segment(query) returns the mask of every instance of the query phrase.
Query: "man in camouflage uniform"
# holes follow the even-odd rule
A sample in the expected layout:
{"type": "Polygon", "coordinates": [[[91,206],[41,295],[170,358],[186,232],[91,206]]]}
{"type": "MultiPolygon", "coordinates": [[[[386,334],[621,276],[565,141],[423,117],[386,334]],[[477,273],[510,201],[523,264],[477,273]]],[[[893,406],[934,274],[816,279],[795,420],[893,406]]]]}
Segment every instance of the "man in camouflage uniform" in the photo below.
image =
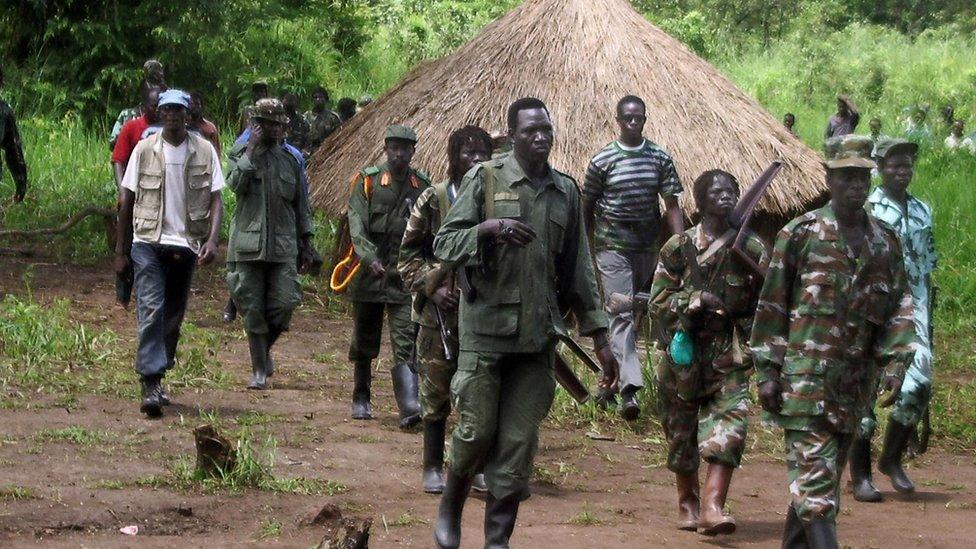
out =
{"type": "MultiPolygon", "coordinates": [[[[27,188],[27,168],[23,153],[22,145],[13,110],[6,101],[0,100],[0,147],[3,151],[7,165],[15,184],[14,202],[22,202],[25,196],[27,188]]],[[[0,65],[0,88],[4,82],[3,69],[0,65]]]]}
{"type": "Polygon", "coordinates": [[[328,92],[322,87],[318,87],[313,91],[312,98],[312,109],[304,114],[305,119],[309,126],[308,147],[310,153],[315,151],[329,135],[339,128],[340,124],[339,117],[330,109],[328,92]]]}
{"type": "Polygon", "coordinates": [[[421,410],[417,398],[417,378],[412,361],[416,336],[415,324],[411,319],[411,296],[405,287],[397,268],[399,252],[411,207],[430,184],[426,175],[410,167],[418,138],[411,128],[401,125],[391,125],[385,135],[386,163],[364,169],[353,180],[348,209],[348,217],[350,236],[361,267],[350,283],[347,294],[353,305],[354,330],[348,357],[354,363],[354,384],[352,414],[353,419],[372,419],[370,398],[371,362],[379,353],[382,319],[386,311],[394,360],[391,372],[395,396],[399,411],[401,428],[408,428],[420,421],[421,410]]]}
{"type": "Polygon", "coordinates": [[[751,342],[761,405],[784,430],[791,498],[782,546],[837,547],[836,518],[839,508],[839,481],[852,439],[882,375],[884,388],[896,394],[914,351],[915,332],[912,317],[912,303],[897,235],[890,227],[867,214],[864,208],[870,181],[872,141],[868,137],[852,135],[827,140],[827,180],[832,200],[825,206],[792,220],[778,235],[755,316],[751,342]]]}
{"type": "MultiPolygon", "coordinates": [[[[931,275],[937,265],[931,208],[907,191],[913,176],[918,145],[903,139],[885,139],[875,146],[876,159],[883,184],[872,192],[868,199],[870,214],[892,226],[899,236],[909,286],[913,297],[916,350],[897,401],[889,419],[882,452],[878,465],[880,471],[890,476],[893,487],[899,492],[910,493],[914,491],[914,485],[904,472],[901,461],[914,427],[922,418],[931,397],[933,356],[931,344],[931,275]]],[[[881,493],[873,486],[871,478],[871,440],[877,423],[872,405],[861,422],[861,427],[851,449],[851,474],[854,487],[854,498],[860,501],[882,501],[881,493]]]]}
{"type": "Polygon", "coordinates": [[[301,300],[296,258],[307,258],[311,251],[312,224],[307,195],[303,187],[300,167],[296,159],[281,146],[288,121],[282,102],[274,97],[258,100],[252,111],[254,115],[250,138],[246,142],[235,145],[229,153],[229,174],[227,183],[236,195],[237,204],[231,227],[227,256],[228,264],[227,282],[234,302],[240,310],[247,336],[253,374],[247,388],[261,390],[267,388],[269,378],[274,372],[270,351],[281,334],[288,329],[293,311],[301,300]]]}
{"type": "Polygon", "coordinates": [[[282,99],[287,117],[288,117],[287,136],[287,141],[300,150],[306,161],[310,155],[310,125],[305,119],[303,115],[298,112],[299,102],[297,95],[290,93],[284,95],[282,99]]]}
{"type": "MultiPolygon", "coordinates": [[[[747,345],[761,279],[732,254],[729,248],[737,233],[730,225],[728,217],[739,196],[739,184],[732,175],[720,170],[711,170],[701,175],[694,183],[693,193],[703,222],[681,234],[672,236],[663,247],[652,284],[650,309],[664,332],[663,337],[668,343],[680,331],[689,335],[695,349],[691,364],[678,364],[666,350],[657,371],[662,423],[669,446],[668,468],[675,473],[678,492],[679,528],[709,535],[733,533],[736,527],[734,519],[723,511],[733,471],[740,463],[746,438],[749,408],[749,381],[751,366],[747,345]],[[700,519],[698,468],[702,459],[708,463],[700,519]]],[[[745,239],[744,251],[759,266],[768,260],[765,244],[753,233],[745,239]]]]}
{"type": "MultiPolygon", "coordinates": [[[[425,190],[414,205],[401,245],[398,268],[405,285],[414,295],[413,318],[420,326],[416,342],[420,382],[419,392],[424,426],[423,489],[425,493],[441,493],[443,489],[442,475],[446,421],[450,411],[450,384],[457,367],[457,320],[458,292],[453,275],[433,256],[433,239],[459,192],[462,176],[476,165],[489,159],[492,141],[484,130],[476,126],[467,126],[452,133],[448,144],[449,167],[447,180],[425,190]],[[441,327],[447,333],[448,341],[442,340],[441,327]],[[452,355],[450,359],[444,354],[446,344],[452,355]]],[[[475,478],[475,488],[484,488],[483,474],[475,478]]]]}
{"type": "Polygon", "coordinates": [[[459,547],[461,515],[474,473],[483,465],[488,489],[485,518],[485,547],[508,547],[521,501],[527,497],[540,424],[549,411],[555,393],[554,356],[557,333],[567,333],[560,304],[572,310],[581,334],[593,337],[596,351],[607,373],[603,386],[615,383],[617,364],[609,348],[606,314],[602,311],[583,223],[580,194],[575,181],[550,167],[548,161],[553,139],[553,129],[547,108],[538,98],[522,98],[508,108],[508,127],[514,146],[511,156],[483,163],[464,176],[460,193],[434,240],[435,257],[449,266],[465,269],[476,295],[468,292],[460,306],[460,348],[457,370],[451,383],[452,402],[459,415],[451,446],[450,464],[435,525],[435,540],[437,547],[459,547]]]}

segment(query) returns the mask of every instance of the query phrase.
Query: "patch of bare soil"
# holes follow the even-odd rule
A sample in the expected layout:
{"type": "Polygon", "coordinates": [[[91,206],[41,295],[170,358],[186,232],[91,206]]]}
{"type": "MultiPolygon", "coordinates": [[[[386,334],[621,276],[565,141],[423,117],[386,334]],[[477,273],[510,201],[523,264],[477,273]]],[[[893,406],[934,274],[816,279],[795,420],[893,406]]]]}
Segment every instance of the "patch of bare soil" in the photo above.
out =
{"type": "MultiPolygon", "coordinates": [[[[386,356],[376,364],[374,406],[376,421],[349,420],[351,375],[345,359],[351,324],[310,295],[274,352],[277,368],[270,392],[245,391],[248,373],[247,350],[238,325],[226,326],[217,319],[227,293],[218,269],[199,270],[186,320],[220,334],[216,357],[235,380],[229,390],[173,390],[174,403],[160,420],[145,420],[136,402],[101,396],[83,396],[68,408],[60,406],[56,395],[31,395],[29,405],[0,409],[0,486],[26,489],[19,498],[8,493],[0,502],[0,546],[170,547],[315,546],[330,532],[329,519],[316,524],[311,520],[326,504],[334,504],[346,518],[373,518],[370,540],[373,547],[432,547],[431,527],[438,499],[420,492],[421,435],[398,431],[386,356]],[[280,478],[304,477],[340,483],[345,489],[334,495],[297,495],[254,490],[206,492],[151,481],[172,477],[172,464],[182,456],[195,456],[193,428],[200,424],[199,409],[212,409],[230,427],[243,418],[264,418],[253,430],[278,441],[273,473],[280,478]],[[90,444],[37,438],[37,432],[74,426],[105,434],[100,441],[90,444]],[[138,525],[138,534],[130,538],[118,529],[138,525]]],[[[543,430],[532,497],[523,504],[513,542],[516,547],[569,549],[579,547],[778,547],[787,503],[785,464],[772,457],[751,453],[733,481],[729,504],[740,525],[734,536],[707,538],[674,529],[676,501],[673,478],[650,449],[655,432],[637,433],[610,441],[589,440],[584,429],[571,430],[548,426],[543,430]]],[[[972,457],[934,450],[913,463],[910,471],[920,490],[912,498],[895,495],[883,475],[874,475],[887,500],[880,504],[856,503],[846,491],[838,529],[841,542],[852,547],[971,547],[976,536],[976,472],[972,457]]],[[[33,266],[32,290],[36,299],[69,298],[80,321],[114,329],[123,345],[134,345],[135,316],[113,308],[113,280],[107,264],[97,268],[39,263],[33,266]]],[[[473,496],[464,511],[464,547],[482,545],[483,501],[473,496]]],[[[0,292],[24,293],[21,275],[32,260],[2,259],[0,292]]]]}

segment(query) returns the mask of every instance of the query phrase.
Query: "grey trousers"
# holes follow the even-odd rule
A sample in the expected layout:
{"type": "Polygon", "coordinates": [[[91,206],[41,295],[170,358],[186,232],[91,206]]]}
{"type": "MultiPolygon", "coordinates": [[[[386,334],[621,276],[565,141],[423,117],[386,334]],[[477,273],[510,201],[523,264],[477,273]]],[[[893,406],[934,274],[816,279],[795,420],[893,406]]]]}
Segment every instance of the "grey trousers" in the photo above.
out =
{"type": "MultiPolygon", "coordinates": [[[[632,297],[639,287],[647,282],[653,274],[656,262],[656,252],[627,252],[604,250],[596,253],[596,264],[601,280],[605,307],[608,307],[609,299],[612,294],[619,293],[632,297]]],[[[636,331],[633,312],[616,313],[610,313],[609,324],[612,351],[620,366],[619,385],[621,392],[630,390],[635,392],[644,386],[640,360],[636,346],[636,331]]]]}

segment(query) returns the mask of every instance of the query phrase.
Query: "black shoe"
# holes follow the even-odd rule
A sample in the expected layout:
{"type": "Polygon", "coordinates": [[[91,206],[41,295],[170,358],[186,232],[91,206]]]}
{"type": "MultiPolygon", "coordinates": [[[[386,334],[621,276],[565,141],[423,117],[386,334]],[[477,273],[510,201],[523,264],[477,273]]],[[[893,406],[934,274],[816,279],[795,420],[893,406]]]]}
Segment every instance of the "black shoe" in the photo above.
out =
{"type": "Polygon", "coordinates": [[[352,418],[358,420],[369,420],[373,418],[370,401],[371,371],[371,365],[369,360],[358,362],[354,364],[354,389],[352,399],[352,418]]]}
{"type": "Polygon", "coordinates": [[[853,441],[850,452],[850,468],[853,496],[855,500],[862,502],[879,502],[883,499],[882,495],[873,484],[871,470],[871,444],[869,439],[862,439],[858,437],[853,441]]]}
{"type": "Polygon", "coordinates": [[[159,376],[146,376],[141,379],[141,392],[142,398],[140,411],[145,414],[150,418],[157,418],[162,416],[162,403],[159,397],[159,386],[160,380],[159,376]]]}
{"type": "Polygon", "coordinates": [[[439,494],[443,492],[444,484],[443,474],[444,440],[446,425],[446,419],[432,422],[424,422],[423,474],[423,489],[424,493],[439,494]]]}
{"type": "Polygon", "coordinates": [[[520,502],[519,495],[512,495],[501,499],[497,499],[489,493],[487,497],[485,516],[485,549],[508,549],[509,541],[514,529],[520,502]]]}
{"type": "Polygon", "coordinates": [[[916,490],[913,483],[907,476],[902,465],[902,461],[905,450],[913,431],[912,427],[902,425],[893,419],[889,419],[882,451],[878,464],[878,470],[889,476],[894,489],[901,493],[912,493],[916,490]]]}
{"type": "Polygon", "coordinates": [[[238,310],[235,303],[234,303],[233,299],[229,299],[222,313],[222,318],[223,322],[227,323],[231,323],[237,318],[238,310]]]}
{"type": "Polygon", "coordinates": [[[636,398],[636,390],[625,390],[620,393],[621,398],[621,402],[619,406],[619,413],[621,417],[627,421],[634,421],[640,416],[640,406],[636,398]]]}
{"type": "Polygon", "coordinates": [[[248,389],[255,390],[264,390],[268,388],[268,340],[266,334],[261,334],[247,333],[250,357],[252,368],[252,376],[247,386],[248,389]]]}
{"type": "Polygon", "coordinates": [[[616,393],[613,389],[601,388],[597,392],[595,399],[596,404],[600,410],[607,410],[608,408],[616,406],[616,393]]]}
{"type": "Polygon", "coordinates": [[[807,546],[811,549],[837,549],[838,545],[835,520],[829,519],[821,519],[813,520],[803,526],[806,536],[807,546]]]}
{"type": "Polygon", "coordinates": [[[439,549],[456,549],[460,546],[461,536],[461,523],[463,508],[471,485],[471,477],[462,477],[448,469],[435,524],[434,532],[435,546],[439,549]]]}
{"type": "Polygon", "coordinates": [[[163,406],[169,406],[171,403],[170,397],[161,382],[159,382],[157,393],[160,401],[163,406]]]}
{"type": "Polygon", "coordinates": [[[421,421],[421,410],[418,398],[418,384],[417,375],[406,362],[395,366],[391,372],[395,397],[399,411],[401,429],[408,429],[421,421]]]}
{"type": "Polygon", "coordinates": [[[806,534],[801,521],[796,514],[795,510],[791,504],[788,508],[786,522],[784,528],[782,543],[782,549],[807,549],[806,534]]]}
{"type": "Polygon", "coordinates": [[[484,473],[478,473],[473,476],[471,487],[472,490],[478,493],[486,493],[488,489],[485,479],[484,473]]]}

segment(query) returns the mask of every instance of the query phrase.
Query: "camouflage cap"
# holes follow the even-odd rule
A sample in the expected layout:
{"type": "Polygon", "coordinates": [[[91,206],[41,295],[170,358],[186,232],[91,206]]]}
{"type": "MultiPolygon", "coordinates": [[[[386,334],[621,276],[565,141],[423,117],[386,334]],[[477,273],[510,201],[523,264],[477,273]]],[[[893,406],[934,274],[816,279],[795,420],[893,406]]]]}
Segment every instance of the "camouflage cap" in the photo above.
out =
{"type": "Polygon", "coordinates": [[[876,164],[871,158],[873,146],[873,141],[869,136],[851,135],[838,136],[827,139],[824,145],[826,158],[823,164],[829,169],[852,168],[872,169],[876,168],[876,164]]]}
{"type": "Polygon", "coordinates": [[[919,148],[918,144],[912,142],[901,138],[889,138],[879,141],[875,148],[875,158],[880,159],[885,159],[892,155],[899,154],[908,154],[915,156],[919,148]]]}
{"type": "Polygon", "coordinates": [[[252,118],[265,120],[284,124],[288,124],[289,120],[283,104],[281,100],[277,98],[261,98],[254,104],[252,118]]]}
{"type": "Polygon", "coordinates": [[[404,125],[396,124],[388,127],[384,140],[391,139],[399,139],[412,142],[416,144],[418,141],[417,136],[413,129],[404,125]]]}

